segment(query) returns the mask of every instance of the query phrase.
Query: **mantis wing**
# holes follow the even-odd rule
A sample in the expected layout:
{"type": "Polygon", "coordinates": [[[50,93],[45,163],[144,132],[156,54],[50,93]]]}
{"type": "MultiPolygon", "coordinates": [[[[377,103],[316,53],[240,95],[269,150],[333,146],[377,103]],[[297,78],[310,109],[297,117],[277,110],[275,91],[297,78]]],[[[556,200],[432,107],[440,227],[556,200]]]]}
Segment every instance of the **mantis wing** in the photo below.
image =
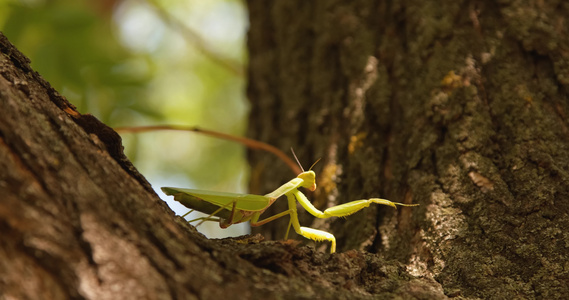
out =
{"type": "MultiPolygon", "coordinates": [[[[206,213],[212,213],[221,207],[225,207],[224,212],[230,212],[233,208],[233,203],[235,203],[235,208],[239,210],[250,211],[262,211],[270,205],[274,199],[270,197],[258,195],[218,192],[184,188],[162,187],[162,191],[168,195],[174,196],[174,199],[189,208],[197,210],[206,213]]],[[[223,217],[222,215],[218,214],[218,216],[223,217]]]]}

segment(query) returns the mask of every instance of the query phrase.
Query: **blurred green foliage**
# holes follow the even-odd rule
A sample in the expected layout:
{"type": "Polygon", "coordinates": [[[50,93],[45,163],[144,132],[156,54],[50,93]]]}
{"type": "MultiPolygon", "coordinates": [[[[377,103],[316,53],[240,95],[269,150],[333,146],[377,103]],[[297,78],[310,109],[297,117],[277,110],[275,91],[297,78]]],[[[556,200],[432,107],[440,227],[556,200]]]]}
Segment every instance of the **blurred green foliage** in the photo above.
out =
{"type": "MultiPolygon", "coordinates": [[[[211,54],[242,69],[245,62],[244,40],[247,18],[245,9],[240,1],[230,0],[147,0],[102,0],[98,1],[76,0],[0,0],[0,29],[16,47],[32,60],[32,67],[44,77],[82,113],[91,113],[111,127],[166,124],[193,125],[237,135],[243,135],[248,107],[244,95],[244,77],[211,58],[211,54]],[[204,49],[212,53],[204,55],[204,49]]],[[[156,189],[163,185],[235,192],[242,192],[247,171],[243,147],[231,143],[184,132],[156,132],[141,134],[124,134],[123,139],[126,153],[156,189]]],[[[177,213],[184,213],[187,209],[174,208],[177,213]]]]}

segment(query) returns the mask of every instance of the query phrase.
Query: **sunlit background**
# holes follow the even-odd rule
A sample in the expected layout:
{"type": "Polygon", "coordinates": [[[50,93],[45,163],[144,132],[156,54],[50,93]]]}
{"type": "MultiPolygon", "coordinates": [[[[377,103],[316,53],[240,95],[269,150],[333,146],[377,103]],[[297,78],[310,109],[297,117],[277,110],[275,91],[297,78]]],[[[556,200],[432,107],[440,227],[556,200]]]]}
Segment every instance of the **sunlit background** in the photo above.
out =
{"type": "MultiPolygon", "coordinates": [[[[248,106],[244,94],[245,87],[244,74],[246,62],[245,39],[248,22],[246,9],[241,1],[217,0],[0,0],[0,29],[16,47],[31,59],[33,68],[45,78],[81,112],[92,114],[111,127],[168,124],[198,126],[235,135],[244,135],[248,106]]],[[[126,154],[159,194],[177,214],[184,215],[188,210],[160,191],[160,186],[171,186],[230,192],[244,192],[248,171],[243,146],[186,132],[160,132],[122,135],[126,154]]],[[[239,235],[248,232],[248,225],[233,226],[224,230],[218,230],[218,224],[208,222],[197,228],[210,237],[221,237],[239,235]]],[[[188,219],[197,217],[191,214],[188,219]]]]}

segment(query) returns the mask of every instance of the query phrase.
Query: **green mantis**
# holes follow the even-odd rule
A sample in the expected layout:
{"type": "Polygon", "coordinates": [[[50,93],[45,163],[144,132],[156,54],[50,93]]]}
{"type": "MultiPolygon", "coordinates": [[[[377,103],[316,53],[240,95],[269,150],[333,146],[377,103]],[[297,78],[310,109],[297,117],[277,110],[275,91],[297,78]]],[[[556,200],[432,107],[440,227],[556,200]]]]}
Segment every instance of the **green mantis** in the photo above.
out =
{"type": "Polygon", "coordinates": [[[316,208],[298,188],[302,187],[312,191],[316,190],[315,173],[311,170],[302,172],[295,178],[284,184],[272,192],[263,196],[259,195],[226,193],[200,190],[168,187],[162,187],[163,192],[174,197],[174,199],[189,208],[208,214],[210,215],[190,221],[212,221],[219,222],[221,228],[226,228],[233,224],[249,221],[251,226],[259,226],[289,214],[290,220],[284,239],[287,239],[291,227],[300,235],[306,238],[317,241],[327,241],[331,243],[330,252],[334,253],[336,249],[336,240],[333,234],[320,230],[301,226],[298,217],[296,202],[300,203],[303,208],[317,218],[345,217],[373,204],[386,205],[396,208],[396,206],[415,206],[419,204],[404,204],[390,201],[385,199],[373,198],[355,201],[331,207],[323,211],[316,208]],[[287,197],[288,203],[287,210],[259,221],[262,213],[283,195],[287,197]]]}
{"type": "Polygon", "coordinates": [[[114,128],[119,132],[129,132],[133,133],[160,130],[171,130],[190,131],[240,143],[252,149],[264,150],[275,155],[288,165],[290,169],[300,174],[297,177],[284,184],[272,192],[263,196],[259,195],[227,193],[201,190],[169,187],[162,187],[163,193],[173,196],[175,200],[194,211],[194,210],[209,214],[208,216],[195,219],[188,222],[201,221],[198,225],[206,221],[212,221],[219,222],[221,228],[226,228],[234,224],[250,221],[251,226],[259,226],[289,214],[290,220],[284,239],[287,239],[291,226],[300,235],[315,241],[327,241],[331,242],[330,252],[334,253],[336,249],[336,241],[334,235],[324,231],[301,226],[298,217],[296,202],[299,202],[304,209],[317,218],[345,217],[373,204],[386,205],[396,208],[398,206],[415,206],[419,204],[406,204],[394,202],[385,199],[373,198],[355,201],[331,207],[323,211],[318,210],[298,188],[302,187],[312,191],[316,190],[315,174],[312,170],[305,171],[295,165],[293,161],[277,148],[259,141],[241,137],[237,137],[218,132],[195,127],[168,125],[114,128]],[[279,198],[283,195],[287,197],[288,205],[287,210],[259,221],[262,213],[266,210],[279,198]]]}

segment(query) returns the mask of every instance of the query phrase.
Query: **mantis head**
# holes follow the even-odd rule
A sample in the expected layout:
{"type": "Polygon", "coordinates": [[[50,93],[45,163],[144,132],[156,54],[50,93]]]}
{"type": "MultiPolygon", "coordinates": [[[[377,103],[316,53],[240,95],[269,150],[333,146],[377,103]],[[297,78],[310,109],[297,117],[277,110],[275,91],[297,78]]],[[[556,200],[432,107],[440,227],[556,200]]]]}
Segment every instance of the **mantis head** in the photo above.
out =
{"type": "Polygon", "coordinates": [[[299,174],[297,177],[303,180],[303,182],[301,186],[313,192],[316,188],[315,175],[314,171],[310,170],[309,171],[305,171],[299,174]]]}
{"type": "Polygon", "coordinates": [[[303,184],[299,185],[313,192],[316,188],[315,175],[314,171],[311,170],[314,165],[321,159],[319,159],[312,165],[308,171],[304,171],[304,170],[292,148],[291,147],[291,151],[298,164],[302,170],[303,172],[296,177],[303,180],[303,184]]]}

